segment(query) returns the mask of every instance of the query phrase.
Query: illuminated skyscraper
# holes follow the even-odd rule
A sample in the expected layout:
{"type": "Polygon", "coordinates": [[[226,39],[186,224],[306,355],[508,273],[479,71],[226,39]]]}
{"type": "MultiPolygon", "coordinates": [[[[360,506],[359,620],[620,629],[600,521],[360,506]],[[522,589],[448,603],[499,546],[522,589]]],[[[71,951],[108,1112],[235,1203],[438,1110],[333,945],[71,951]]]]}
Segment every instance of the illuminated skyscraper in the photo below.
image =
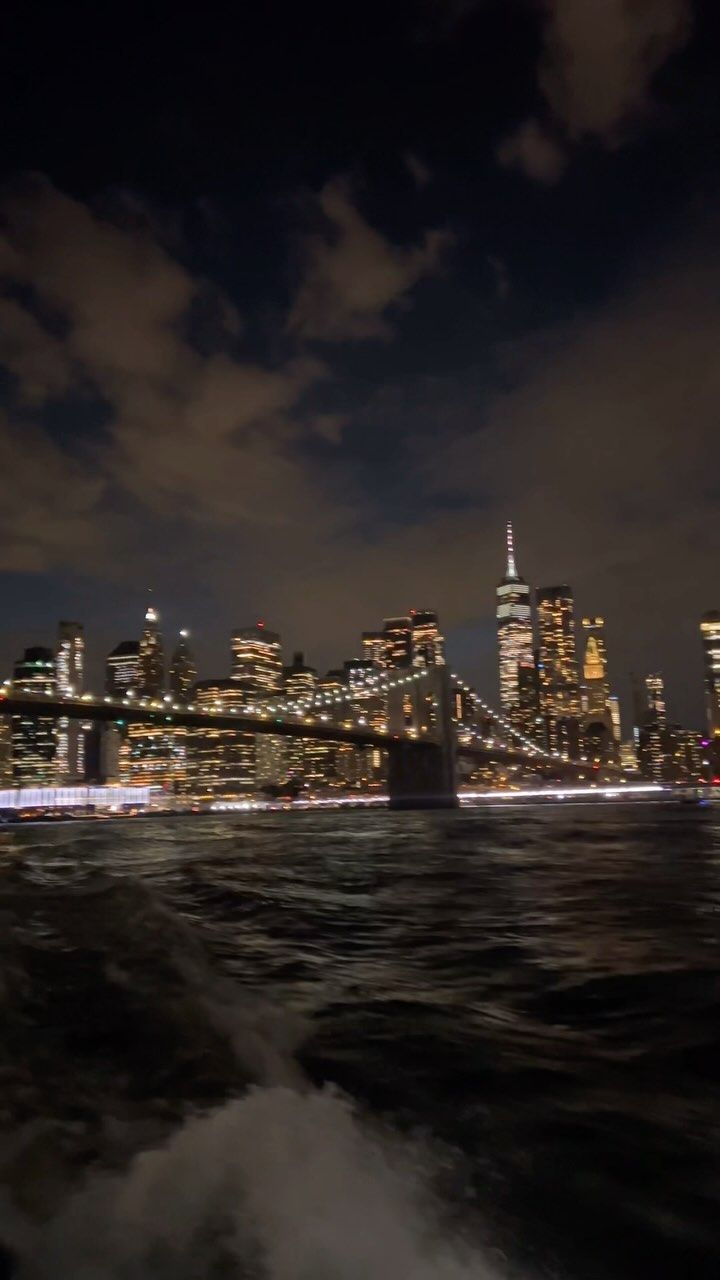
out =
{"type": "Polygon", "coordinates": [[[59,622],[58,633],[58,644],[56,658],[56,668],[57,690],[61,696],[79,692],[83,690],[85,644],[83,625],[77,622],[64,620],[59,622]]]}
{"type": "MultiPolygon", "coordinates": [[[[57,732],[56,719],[32,712],[12,715],[12,754],[14,779],[19,786],[42,785],[54,785],[57,781],[57,764],[56,760],[57,732]]],[[[13,678],[14,692],[21,696],[24,690],[34,694],[57,694],[55,658],[52,649],[33,647],[25,650],[23,658],[15,664],[13,678]]]]}
{"type": "Polygon", "coordinates": [[[364,660],[372,661],[377,667],[385,667],[386,663],[386,640],[385,633],[381,631],[366,631],[362,633],[362,651],[364,660]]]}
{"type": "Polygon", "coordinates": [[[185,630],[180,630],[177,644],[172,656],[169,675],[169,687],[174,700],[183,704],[190,701],[190,693],[197,676],[197,672],[193,656],[188,642],[189,632],[185,630]]]}
{"type": "MultiPolygon", "coordinates": [[[[85,644],[83,626],[79,622],[62,620],[59,624],[56,657],[57,690],[62,697],[81,694],[83,687],[85,644]]],[[[85,732],[80,722],[63,716],[57,723],[56,771],[59,784],[76,784],[84,778],[85,766],[84,756],[85,732]]]]}
{"type": "Polygon", "coordinates": [[[519,668],[521,664],[526,667],[534,664],[533,649],[532,617],[529,587],[518,573],[515,559],[512,526],[508,521],[506,532],[506,544],[507,558],[505,575],[497,587],[496,596],[497,604],[496,609],[498,645],[500,698],[502,710],[512,719],[519,719],[520,705],[519,668]]]}
{"type": "MultiPolygon", "coordinates": [[[[312,698],[317,686],[317,670],[304,664],[302,652],[295,652],[292,665],[284,668],[284,692],[288,699],[303,703],[312,698]]],[[[284,741],[287,779],[296,783],[305,783],[307,771],[306,748],[308,744],[304,739],[288,738],[284,741]]]]}
{"type": "Polygon", "coordinates": [[[720,735],[720,611],[709,611],[704,614],[700,625],[704,659],[706,709],[708,732],[710,736],[720,735]]]}
{"type": "MultiPolygon", "coordinates": [[[[283,675],[281,642],[279,634],[266,628],[264,622],[258,622],[254,627],[236,629],[232,638],[232,662],[231,679],[241,693],[244,706],[260,706],[281,692],[283,675]]],[[[255,778],[258,787],[279,785],[284,780],[285,764],[284,739],[278,736],[255,735],[255,778]]]]}
{"type": "Polygon", "coordinates": [[[444,638],[440,632],[437,612],[412,610],[410,615],[411,623],[412,665],[418,667],[424,667],[439,664],[444,664],[444,638]]]}
{"type": "Polygon", "coordinates": [[[610,694],[607,670],[607,656],[604,632],[604,619],[598,616],[582,618],[582,631],[584,642],[582,710],[587,714],[602,716],[607,712],[610,694]]]}
{"type": "Polygon", "coordinates": [[[648,719],[663,729],[667,723],[667,716],[664,679],[658,672],[645,677],[645,685],[648,714],[648,719]]]}
{"type": "Polygon", "coordinates": [[[237,629],[232,636],[232,664],[231,677],[245,696],[247,706],[271,697],[281,691],[283,675],[281,643],[279,634],[266,628],[264,622],[258,622],[255,626],[237,629]]]}
{"type": "Polygon", "coordinates": [[[113,698],[120,699],[124,698],[130,690],[137,691],[139,686],[140,678],[140,647],[138,641],[123,641],[108,656],[106,663],[106,675],[105,688],[108,695],[113,698]]]}
{"type": "Polygon", "coordinates": [[[406,667],[410,665],[412,652],[412,638],[411,619],[407,616],[387,618],[384,621],[383,633],[385,640],[385,662],[387,667],[393,669],[406,667]]]}
{"type": "MultiPolygon", "coordinates": [[[[191,732],[190,760],[191,764],[191,790],[201,798],[231,798],[250,795],[254,791],[256,778],[255,735],[209,725],[191,732]]],[[[242,712],[246,706],[245,696],[239,685],[231,679],[208,679],[197,682],[193,694],[193,704],[203,711],[216,710],[231,713],[235,711],[242,712]]]]}
{"type": "Polygon", "coordinates": [[[539,642],[540,707],[548,725],[548,738],[551,750],[574,753],[574,741],[577,736],[577,723],[581,712],[575,639],[573,593],[568,585],[538,589],[536,598],[539,642]]]}
{"type": "Polygon", "coordinates": [[[154,698],[161,694],[164,686],[164,655],[159,613],[153,605],[149,605],[146,611],[144,625],[139,648],[139,691],[142,696],[154,698]]]}

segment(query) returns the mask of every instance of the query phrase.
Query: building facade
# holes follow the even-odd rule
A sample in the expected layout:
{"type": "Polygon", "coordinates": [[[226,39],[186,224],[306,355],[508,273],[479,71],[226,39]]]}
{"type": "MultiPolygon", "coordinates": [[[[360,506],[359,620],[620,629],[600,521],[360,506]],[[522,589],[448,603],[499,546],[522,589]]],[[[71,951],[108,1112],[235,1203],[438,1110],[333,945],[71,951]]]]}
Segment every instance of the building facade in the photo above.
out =
{"type": "Polygon", "coordinates": [[[140,646],[138,641],[123,641],[109,654],[106,660],[106,668],[105,691],[113,699],[122,700],[130,692],[137,692],[140,681],[140,646]]]}
{"type": "MultiPolygon", "coordinates": [[[[55,718],[34,713],[15,714],[11,718],[11,742],[14,782],[19,786],[42,785],[56,785],[58,776],[56,755],[57,751],[57,722],[55,718]]],[[[56,664],[53,650],[42,647],[32,647],[25,650],[24,655],[14,666],[13,681],[15,693],[26,691],[34,695],[55,695],[57,691],[56,664]]]]}
{"type": "Polygon", "coordinates": [[[707,729],[710,737],[720,736],[720,611],[709,611],[703,615],[700,626],[703,651],[707,729]]]}
{"type": "MultiPolygon", "coordinates": [[[[56,669],[57,689],[59,696],[72,696],[82,693],[84,680],[85,650],[84,630],[81,623],[62,619],[58,626],[58,640],[56,652],[56,669]]],[[[74,785],[85,779],[85,742],[86,728],[78,721],[64,716],[58,721],[56,758],[58,783],[74,785]]]]}
{"type": "Polygon", "coordinates": [[[539,669],[541,710],[547,726],[549,749],[575,757],[579,750],[579,722],[581,711],[575,636],[574,601],[571,587],[563,585],[539,589],[536,594],[539,647],[539,669]]]}
{"type": "Polygon", "coordinates": [[[164,654],[159,612],[153,605],[149,605],[146,612],[139,648],[139,692],[143,697],[156,698],[162,693],[164,686],[164,654]]]}
{"type": "Polygon", "coordinates": [[[410,616],[384,618],[383,632],[385,643],[385,666],[390,669],[404,668],[410,666],[412,654],[412,628],[410,616]]]}
{"type": "Polygon", "coordinates": [[[190,700],[191,692],[197,678],[197,671],[194,659],[189,643],[189,632],[184,629],[179,632],[178,642],[172,655],[169,673],[169,687],[173,700],[186,705],[190,700]]]}
{"type": "Polygon", "coordinates": [[[440,631],[438,613],[427,610],[420,611],[412,610],[410,615],[411,629],[411,657],[412,665],[418,667],[425,667],[444,663],[444,638],[440,631]]]}
{"type": "MultiPolygon", "coordinates": [[[[267,628],[262,621],[254,626],[236,629],[232,637],[232,658],[231,679],[241,693],[244,707],[261,706],[281,694],[283,678],[282,648],[279,634],[267,628]]],[[[272,735],[255,735],[255,786],[260,789],[280,786],[285,779],[285,743],[281,737],[272,735]]]]}
{"type": "MultiPolygon", "coordinates": [[[[255,735],[209,725],[192,731],[190,746],[190,788],[195,795],[203,799],[247,797],[255,790],[255,735]]],[[[246,710],[245,694],[234,680],[221,678],[198,681],[192,692],[193,705],[202,711],[216,710],[229,713],[246,710]]]]}
{"type": "Polygon", "coordinates": [[[527,689],[523,690],[522,699],[520,685],[520,668],[534,667],[532,613],[529,587],[518,573],[515,557],[512,524],[508,522],[506,532],[506,572],[496,590],[496,611],[498,650],[500,704],[506,716],[520,728],[527,717],[525,709],[521,709],[521,701],[527,701],[527,689]]]}

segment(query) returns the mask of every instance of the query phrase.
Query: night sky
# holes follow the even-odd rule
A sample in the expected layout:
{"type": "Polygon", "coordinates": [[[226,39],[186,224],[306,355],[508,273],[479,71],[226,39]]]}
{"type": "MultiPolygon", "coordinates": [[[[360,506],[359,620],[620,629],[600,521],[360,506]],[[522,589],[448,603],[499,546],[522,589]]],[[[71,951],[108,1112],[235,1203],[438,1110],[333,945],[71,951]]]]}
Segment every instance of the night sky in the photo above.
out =
{"type": "Polygon", "coordinates": [[[579,611],[606,615],[611,683],[625,697],[629,670],[665,672],[672,713],[699,726],[703,712],[698,615],[720,605],[720,5],[679,0],[447,0],[326,6],[270,3],[238,7],[9,4],[0,31],[2,189],[0,195],[1,674],[28,643],[54,643],[58,617],[79,618],[87,627],[94,683],[108,647],[138,635],[150,586],[168,632],[190,626],[203,675],[228,673],[230,629],[263,618],[321,669],[358,653],[358,632],[413,606],[439,609],[452,660],[496,702],[494,588],[502,573],[504,521],[515,521],[520,570],[533,587],[571,582],[579,611]]]}

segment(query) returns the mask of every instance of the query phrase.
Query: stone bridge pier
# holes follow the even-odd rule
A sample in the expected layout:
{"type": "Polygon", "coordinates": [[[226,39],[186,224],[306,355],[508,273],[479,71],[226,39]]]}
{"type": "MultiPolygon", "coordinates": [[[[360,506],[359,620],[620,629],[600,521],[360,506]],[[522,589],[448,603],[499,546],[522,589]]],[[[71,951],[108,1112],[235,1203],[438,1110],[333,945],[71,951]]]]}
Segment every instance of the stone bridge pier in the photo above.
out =
{"type": "MultiPolygon", "coordinates": [[[[453,721],[449,671],[447,664],[426,667],[424,676],[395,686],[388,691],[388,727],[391,735],[400,735],[396,740],[391,736],[388,746],[388,786],[390,809],[457,807],[456,745],[453,721]],[[416,737],[407,738],[408,729],[415,730],[416,737]]],[[[409,668],[408,675],[414,674],[416,669],[409,668]]]]}

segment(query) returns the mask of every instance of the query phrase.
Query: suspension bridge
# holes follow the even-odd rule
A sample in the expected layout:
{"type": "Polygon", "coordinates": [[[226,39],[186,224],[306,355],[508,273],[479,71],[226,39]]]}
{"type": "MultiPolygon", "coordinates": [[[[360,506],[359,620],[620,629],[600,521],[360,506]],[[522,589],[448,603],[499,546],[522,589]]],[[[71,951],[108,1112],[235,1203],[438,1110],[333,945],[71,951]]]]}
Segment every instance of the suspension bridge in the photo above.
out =
{"type": "Polygon", "coordinates": [[[342,691],[317,689],[298,699],[275,697],[249,702],[246,707],[223,707],[221,702],[204,705],[177,703],[170,695],[148,699],[131,693],[120,699],[86,693],[77,696],[43,692],[9,681],[0,689],[0,715],[76,719],[197,729],[232,729],[239,733],[315,740],[382,749],[388,758],[388,791],[392,807],[445,807],[457,804],[458,768],[461,761],[521,766],[545,777],[560,779],[587,774],[589,766],[544,749],[519,731],[444,664],[366,675],[342,691]],[[460,721],[454,714],[453,695],[459,690],[467,697],[472,715],[460,721]],[[384,706],[383,718],[369,718],[365,703],[373,697],[384,706]]]}

